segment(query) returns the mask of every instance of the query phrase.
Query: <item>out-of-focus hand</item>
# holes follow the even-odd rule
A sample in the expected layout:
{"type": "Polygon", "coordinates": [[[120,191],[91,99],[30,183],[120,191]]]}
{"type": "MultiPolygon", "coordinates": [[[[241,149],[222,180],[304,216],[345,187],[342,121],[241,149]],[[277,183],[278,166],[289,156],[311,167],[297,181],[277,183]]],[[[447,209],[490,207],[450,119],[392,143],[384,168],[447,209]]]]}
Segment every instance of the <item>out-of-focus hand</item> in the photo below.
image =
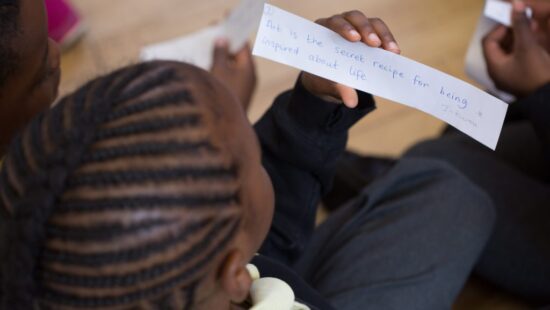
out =
{"type": "MultiPolygon", "coordinates": [[[[361,11],[351,11],[345,13],[317,20],[317,23],[330,29],[339,34],[347,40],[353,42],[363,42],[369,46],[382,48],[400,55],[400,49],[392,33],[384,22],[378,18],[367,18],[361,11]]],[[[355,89],[333,82],[305,72],[301,76],[301,82],[308,91],[318,96],[326,98],[330,100],[343,102],[346,106],[353,108],[357,106],[358,102],[358,95],[355,89]]]]}
{"type": "Polygon", "coordinates": [[[234,55],[230,53],[227,41],[223,39],[216,40],[214,55],[213,65],[210,71],[217,78],[229,88],[240,100],[246,112],[250,105],[252,97],[256,87],[257,79],[255,66],[250,47],[248,44],[234,55]]]}
{"type": "Polygon", "coordinates": [[[536,35],[538,42],[550,52],[550,1],[546,0],[528,0],[524,3],[533,10],[532,28],[536,35]]]}
{"type": "Polygon", "coordinates": [[[498,88],[520,97],[527,95],[549,82],[550,82],[550,55],[546,48],[539,43],[531,22],[526,15],[526,4],[522,1],[513,1],[513,15],[512,17],[513,25],[511,33],[503,26],[498,26],[484,38],[483,43],[484,54],[488,68],[488,72],[498,88]]]}

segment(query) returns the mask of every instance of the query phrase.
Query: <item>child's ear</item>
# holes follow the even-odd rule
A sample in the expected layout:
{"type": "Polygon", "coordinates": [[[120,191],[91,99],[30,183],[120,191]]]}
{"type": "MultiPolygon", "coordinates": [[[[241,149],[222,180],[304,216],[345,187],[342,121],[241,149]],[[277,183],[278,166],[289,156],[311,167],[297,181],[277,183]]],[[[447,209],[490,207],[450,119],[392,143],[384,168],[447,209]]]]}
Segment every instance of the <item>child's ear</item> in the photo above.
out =
{"type": "Polygon", "coordinates": [[[249,262],[244,261],[244,257],[241,251],[237,250],[231,250],[226,257],[222,265],[219,275],[220,283],[222,288],[234,303],[242,303],[248,296],[252,283],[252,279],[246,267],[249,262]]]}

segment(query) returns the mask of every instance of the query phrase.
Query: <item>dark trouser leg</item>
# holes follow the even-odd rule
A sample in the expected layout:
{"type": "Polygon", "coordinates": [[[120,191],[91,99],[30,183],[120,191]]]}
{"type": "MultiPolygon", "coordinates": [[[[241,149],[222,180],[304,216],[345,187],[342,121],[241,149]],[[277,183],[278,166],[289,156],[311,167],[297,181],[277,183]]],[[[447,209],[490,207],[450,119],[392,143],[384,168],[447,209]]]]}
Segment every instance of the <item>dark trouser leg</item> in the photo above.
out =
{"type": "MultiPolygon", "coordinates": [[[[543,148],[531,124],[524,121],[511,124],[504,127],[496,151],[492,151],[486,148],[471,138],[461,133],[453,133],[431,141],[427,144],[436,144],[436,141],[450,141],[469,151],[473,151],[485,153],[489,156],[504,162],[509,166],[536,180],[548,183],[550,180],[550,163],[545,161],[543,154],[543,148]]],[[[415,146],[409,153],[425,154],[421,147],[415,146]]],[[[441,159],[445,160],[446,155],[441,159]]]]}
{"type": "Polygon", "coordinates": [[[450,309],[454,300],[460,291],[490,234],[494,219],[493,208],[487,196],[448,164],[434,160],[418,160],[404,159],[386,175],[367,188],[356,201],[341,209],[320,226],[303,258],[298,262],[296,269],[314,287],[332,302],[339,309],[450,309]]]}
{"type": "Polygon", "coordinates": [[[445,138],[420,144],[411,150],[407,156],[443,159],[454,166],[485,191],[493,200],[497,213],[497,219],[494,232],[480,260],[476,270],[482,277],[499,286],[535,302],[550,303],[550,186],[541,180],[548,172],[545,168],[536,141],[534,133],[528,124],[512,125],[504,130],[499,150],[496,154],[460,137],[445,138]],[[529,154],[520,155],[523,151],[529,154]]]}

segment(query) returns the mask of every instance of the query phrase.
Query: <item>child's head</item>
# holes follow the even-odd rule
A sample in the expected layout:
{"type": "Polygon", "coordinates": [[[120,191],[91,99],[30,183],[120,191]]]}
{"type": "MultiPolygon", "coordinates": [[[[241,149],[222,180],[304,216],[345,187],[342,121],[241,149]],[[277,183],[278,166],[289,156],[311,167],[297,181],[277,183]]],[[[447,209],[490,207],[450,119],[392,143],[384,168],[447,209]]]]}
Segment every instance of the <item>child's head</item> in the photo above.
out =
{"type": "Polygon", "coordinates": [[[31,309],[33,300],[48,309],[179,309],[190,308],[223,309],[232,301],[242,301],[247,295],[251,280],[245,268],[265,238],[271,222],[274,200],[270,179],[262,168],[259,146],[254,133],[239,103],[228,90],[206,72],[188,65],[168,62],[156,62],[133,66],[93,81],[62,101],[54,108],[36,118],[14,141],[6,157],[0,180],[0,244],[3,305],[11,309],[31,309]]]}
{"type": "Polygon", "coordinates": [[[54,100],[56,96],[59,82],[59,51],[56,44],[48,39],[47,22],[43,0],[0,0],[0,154],[15,132],[22,127],[35,115],[49,106],[54,100]]]}

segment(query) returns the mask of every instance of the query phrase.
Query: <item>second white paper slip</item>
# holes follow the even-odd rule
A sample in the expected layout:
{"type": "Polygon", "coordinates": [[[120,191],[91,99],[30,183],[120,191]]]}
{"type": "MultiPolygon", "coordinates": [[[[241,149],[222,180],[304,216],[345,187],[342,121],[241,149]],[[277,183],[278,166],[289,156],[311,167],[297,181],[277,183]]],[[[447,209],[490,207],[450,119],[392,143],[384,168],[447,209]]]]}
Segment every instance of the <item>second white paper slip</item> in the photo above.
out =
{"type": "Polygon", "coordinates": [[[212,65],[213,55],[215,40],[219,38],[225,38],[228,40],[230,52],[234,53],[240,50],[248,40],[250,35],[254,32],[261,17],[263,5],[266,0],[242,0],[238,6],[232,10],[228,17],[221,23],[205,28],[189,35],[164,42],[145,47],[142,51],[140,57],[142,61],[159,60],[170,60],[186,62],[195,65],[208,71],[212,65]]]}
{"type": "Polygon", "coordinates": [[[316,75],[420,110],[439,118],[494,150],[497,144],[502,128],[508,105],[504,102],[456,78],[414,61],[378,48],[371,48],[362,43],[351,43],[331,30],[266,3],[254,48],[254,54],[316,75]]]}

